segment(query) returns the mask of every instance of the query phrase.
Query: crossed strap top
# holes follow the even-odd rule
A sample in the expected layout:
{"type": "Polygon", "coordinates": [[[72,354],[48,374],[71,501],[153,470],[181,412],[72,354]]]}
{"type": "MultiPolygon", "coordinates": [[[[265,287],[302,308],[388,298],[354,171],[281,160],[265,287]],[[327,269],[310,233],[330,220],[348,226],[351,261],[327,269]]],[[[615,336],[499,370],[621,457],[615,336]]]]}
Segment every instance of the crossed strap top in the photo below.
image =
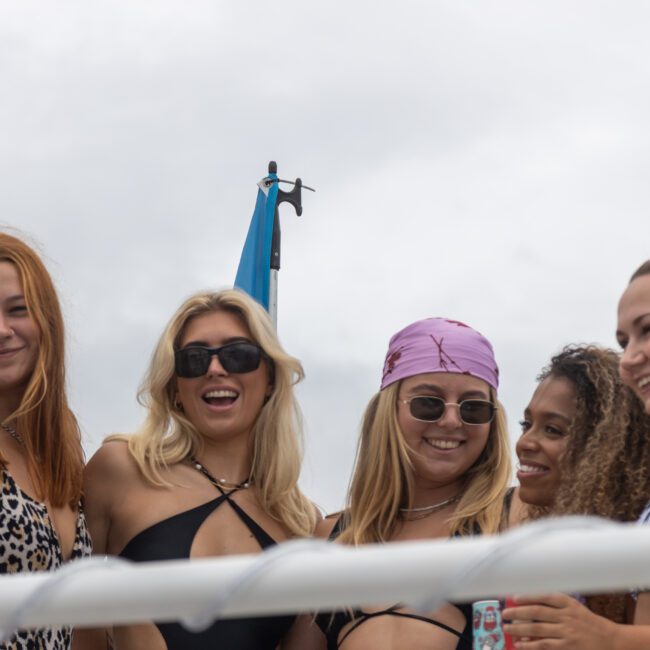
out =
{"type": "MultiPolygon", "coordinates": [[[[163,520],[142,531],[129,541],[119,555],[130,560],[139,562],[189,558],[193,540],[199,529],[208,516],[224,503],[231,507],[250,531],[263,550],[277,543],[230,497],[238,488],[225,493],[215,480],[210,480],[222,494],[213,500],[163,520]]],[[[155,623],[170,650],[271,650],[275,649],[294,621],[294,616],[219,619],[203,632],[190,632],[178,623],[155,623]]]]}
{"type": "MultiPolygon", "coordinates": [[[[319,613],[316,617],[316,623],[327,638],[327,650],[338,650],[351,633],[368,620],[381,616],[393,616],[422,621],[442,629],[459,638],[456,650],[472,650],[472,606],[468,603],[453,603],[459,609],[465,617],[465,625],[461,633],[439,621],[429,617],[406,612],[398,611],[404,606],[399,604],[371,613],[358,609],[319,613]],[[352,623],[340,639],[341,630],[342,630],[348,623],[352,623]]],[[[342,532],[343,524],[340,516],[328,538],[333,541],[342,532]]]]}

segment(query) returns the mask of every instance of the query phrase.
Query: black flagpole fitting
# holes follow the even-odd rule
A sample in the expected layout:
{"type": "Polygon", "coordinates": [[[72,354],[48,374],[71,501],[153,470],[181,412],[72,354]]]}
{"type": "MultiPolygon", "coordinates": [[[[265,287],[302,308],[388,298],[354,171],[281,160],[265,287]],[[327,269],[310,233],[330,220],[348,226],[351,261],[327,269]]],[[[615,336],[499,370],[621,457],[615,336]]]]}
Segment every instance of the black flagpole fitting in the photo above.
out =
{"type": "MultiPolygon", "coordinates": [[[[281,182],[293,184],[294,188],[290,191],[278,190],[274,213],[274,220],[271,247],[271,269],[280,270],[280,265],[281,233],[279,215],[279,205],[284,202],[290,203],[295,209],[297,216],[302,216],[302,191],[303,187],[312,191],[315,189],[303,186],[301,178],[296,178],[295,182],[272,179],[267,179],[267,185],[269,186],[274,182],[281,182]]],[[[270,160],[268,168],[269,173],[277,174],[277,163],[270,160]]]]}

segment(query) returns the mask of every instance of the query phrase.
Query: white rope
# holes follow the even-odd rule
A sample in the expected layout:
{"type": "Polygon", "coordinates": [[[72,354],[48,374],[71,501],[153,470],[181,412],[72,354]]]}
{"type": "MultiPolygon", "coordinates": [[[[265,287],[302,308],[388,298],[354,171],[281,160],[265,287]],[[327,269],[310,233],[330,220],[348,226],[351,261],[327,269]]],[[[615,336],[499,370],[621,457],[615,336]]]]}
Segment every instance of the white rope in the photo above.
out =
{"type": "Polygon", "coordinates": [[[72,561],[64,565],[59,569],[48,574],[48,579],[38,588],[31,593],[10,611],[4,628],[0,628],[0,644],[5,643],[21,629],[28,617],[37,607],[54,599],[62,586],[81,573],[99,568],[122,567],[130,562],[121,558],[104,556],[72,561]]]}
{"type": "Polygon", "coordinates": [[[218,590],[202,610],[195,615],[182,619],[181,622],[189,631],[200,632],[208,628],[217,620],[223,616],[224,609],[238,597],[243,598],[248,590],[252,589],[257,581],[275,566],[298,554],[309,552],[325,553],[330,552],[335,548],[332,543],[324,540],[306,539],[288,541],[266,550],[248,567],[226,585],[218,590]]]}
{"type": "Polygon", "coordinates": [[[204,628],[217,617],[283,615],[300,611],[325,611],[350,606],[365,606],[389,601],[406,603],[430,612],[440,601],[465,602],[487,597],[554,591],[601,593],[650,586],[650,563],[646,562],[650,539],[650,527],[579,518],[536,521],[497,537],[481,536],[445,540],[413,541],[353,548],[323,541],[303,540],[285,543],[257,555],[141,563],[130,563],[112,558],[77,561],[51,574],[28,573],[0,576],[0,621],[4,639],[17,628],[38,628],[63,625],[100,626],[114,623],[124,625],[151,620],[162,622],[180,620],[192,629],[204,628]]]}
{"type": "Polygon", "coordinates": [[[506,558],[510,557],[522,549],[525,544],[529,545],[537,543],[549,535],[564,531],[595,530],[607,531],[620,528],[621,524],[606,519],[584,516],[569,516],[565,517],[534,521],[524,526],[517,527],[500,535],[494,547],[477,556],[470,559],[465,565],[461,565],[456,574],[445,583],[436,586],[436,592],[429,597],[414,604],[414,608],[421,612],[433,612],[447,602],[453,600],[454,589],[460,584],[465,584],[472,578],[489,569],[493,569],[506,558]]]}

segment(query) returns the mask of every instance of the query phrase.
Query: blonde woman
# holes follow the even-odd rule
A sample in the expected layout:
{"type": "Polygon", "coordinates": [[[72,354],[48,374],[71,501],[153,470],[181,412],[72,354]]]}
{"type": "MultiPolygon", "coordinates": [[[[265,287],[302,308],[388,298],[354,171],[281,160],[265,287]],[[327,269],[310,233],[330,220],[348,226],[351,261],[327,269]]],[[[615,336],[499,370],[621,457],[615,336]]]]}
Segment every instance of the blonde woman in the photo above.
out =
{"type": "MultiPolygon", "coordinates": [[[[505,414],[497,399],[498,371],[491,345],[483,336],[463,323],[437,318],[415,322],[392,337],[385,361],[380,391],[372,399],[365,412],[354,473],[345,513],[325,519],[318,527],[318,534],[346,544],[378,543],[498,532],[506,518],[504,500],[511,472],[505,414]]],[[[447,604],[437,611],[418,615],[397,604],[318,615],[316,623],[308,616],[300,618],[286,647],[293,649],[394,650],[405,648],[412,650],[472,650],[471,606],[447,604]]]]}
{"type": "MultiPolygon", "coordinates": [[[[112,436],[88,463],[85,488],[87,513],[96,552],[121,556],[136,561],[147,561],[258,552],[278,542],[312,533],[316,520],[316,510],[296,486],[300,468],[299,422],[292,386],[304,375],[300,363],[282,350],[266,312],[246,295],[233,289],[215,293],[201,293],[187,300],[171,319],[156,348],[139,397],[149,412],[140,430],[129,438],[112,436]]],[[[202,633],[191,633],[178,624],[164,623],[114,628],[113,645],[119,650],[140,648],[179,650],[227,648],[242,650],[274,650],[292,622],[292,617],[220,620],[202,633]]]]}

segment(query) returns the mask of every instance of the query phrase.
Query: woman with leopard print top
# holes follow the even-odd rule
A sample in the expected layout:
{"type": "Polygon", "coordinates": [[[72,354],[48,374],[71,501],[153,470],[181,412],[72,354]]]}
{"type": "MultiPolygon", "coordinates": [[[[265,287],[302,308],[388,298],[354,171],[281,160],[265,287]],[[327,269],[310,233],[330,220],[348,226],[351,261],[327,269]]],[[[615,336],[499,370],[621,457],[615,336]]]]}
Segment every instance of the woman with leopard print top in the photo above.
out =
{"type": "MultiPolygon", "coordinates": [[[[35,251],[22,241],[5,233],[0,233],[0,574],[54,570],[68,560],[88,556],[92,548],[80,505],[83,456],[77,422],[67,403],[65,388],[64,352],[64,327],[57,295],[49,274],[35,251]]],[[[0,644],[1,650],[67,650],[71,643],[71,630],[67,628],[50,628],[38,630],[20,630],[0,644]]]]}

